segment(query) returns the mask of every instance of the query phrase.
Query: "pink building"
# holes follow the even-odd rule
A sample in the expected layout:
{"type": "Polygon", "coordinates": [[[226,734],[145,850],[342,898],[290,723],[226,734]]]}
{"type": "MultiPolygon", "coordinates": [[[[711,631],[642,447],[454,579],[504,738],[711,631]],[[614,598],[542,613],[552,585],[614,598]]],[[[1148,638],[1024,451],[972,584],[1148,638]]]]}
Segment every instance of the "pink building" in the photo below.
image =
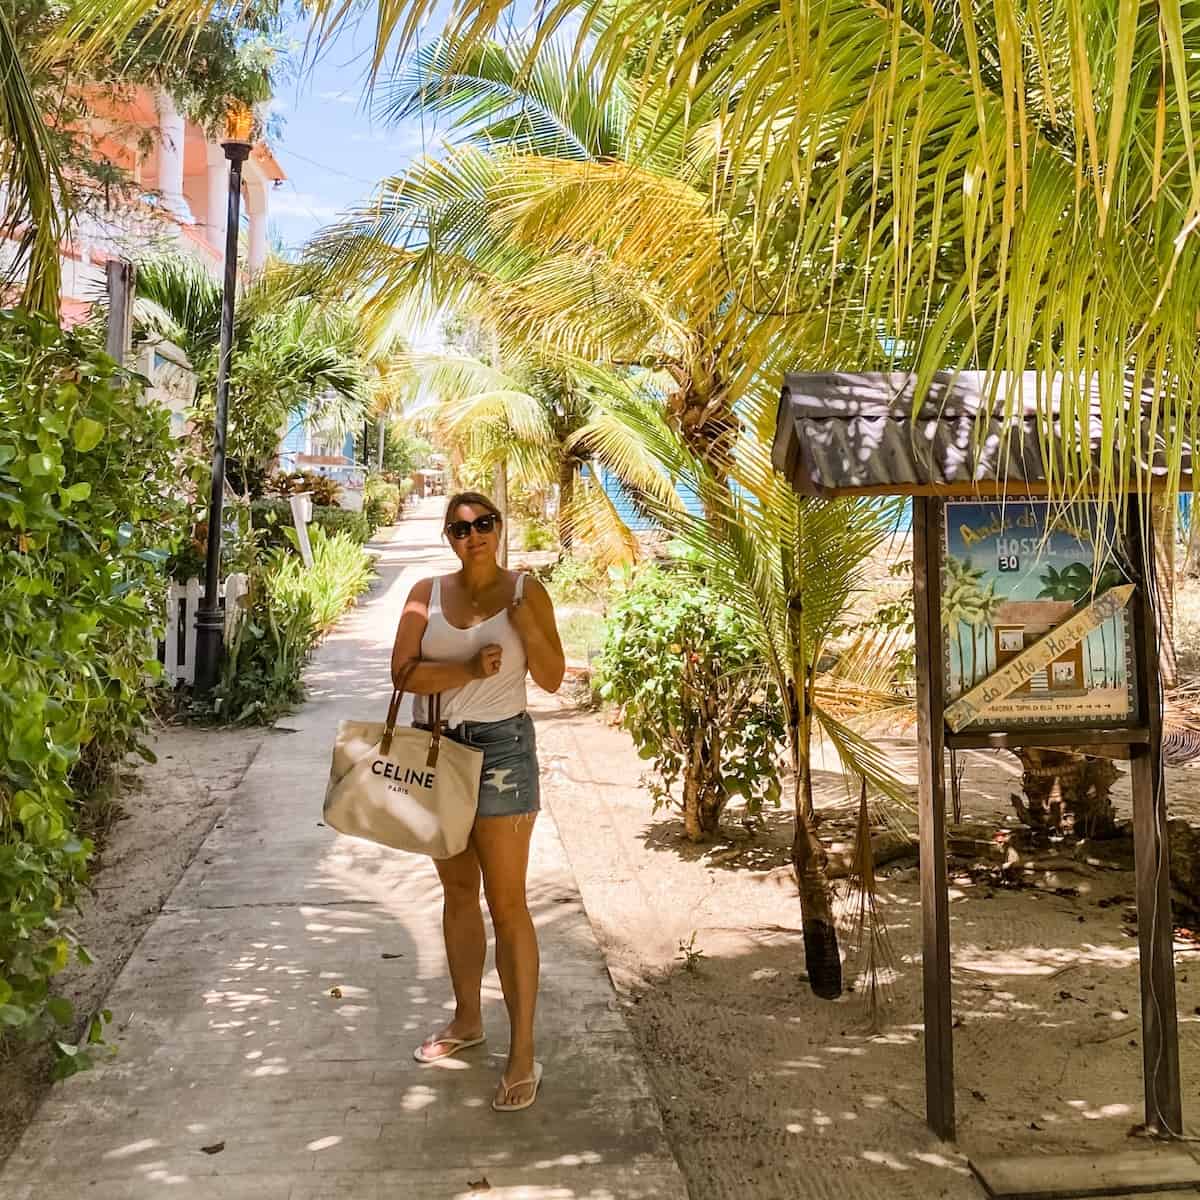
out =
{"type": "MultiPolygon", "coordinates": [[[[166,91],[137,90],[132,99],[115,107],[98,105],[92,131],[96,155],[120,167],[134,182],[138,200],[121,202],[100,214],[79,214],[69,242],[62,247],[63,287],[63,318],[69,323],[81,319],[104,286],[106,262],[113,257],[137,258],[156,248],[175,249],[199,259],[218,277],[222,273],[228,190],[228,164],[220,145],[199,126],[184,117],[166,91]],[[139,144],[148,129],[152,133],[148,153],[139,144]]],[[[259,142],[245,165],[242,206],[248,228],[244,266],[250,273],[261,268],[267,258],[270,192],[286,178],[267,144],[259,142]]]]}

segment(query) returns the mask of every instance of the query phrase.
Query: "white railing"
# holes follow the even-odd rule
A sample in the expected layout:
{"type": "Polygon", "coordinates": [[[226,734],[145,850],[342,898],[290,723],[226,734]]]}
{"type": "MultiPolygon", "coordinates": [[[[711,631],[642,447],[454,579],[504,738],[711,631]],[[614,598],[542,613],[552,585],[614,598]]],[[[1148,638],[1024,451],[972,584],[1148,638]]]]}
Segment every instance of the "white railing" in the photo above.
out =
{"type": "MultiPolygon", "coordinates": [[[[172,582],[169,587],[166,620],[165,641],[159,644],[159,657],[164,667],[165,678],[173,685],[194,683],[196,652],[195,616],[203,598],[203,586],[200,580],[194,577],[183,583],[172,582]]],[[[224,636],[227,642],[231,639],[243,614],[240,600],[248,591],[248,575],[238,573],[229,575],[221,585],[220,594],[225,600],[224,636]]]]}

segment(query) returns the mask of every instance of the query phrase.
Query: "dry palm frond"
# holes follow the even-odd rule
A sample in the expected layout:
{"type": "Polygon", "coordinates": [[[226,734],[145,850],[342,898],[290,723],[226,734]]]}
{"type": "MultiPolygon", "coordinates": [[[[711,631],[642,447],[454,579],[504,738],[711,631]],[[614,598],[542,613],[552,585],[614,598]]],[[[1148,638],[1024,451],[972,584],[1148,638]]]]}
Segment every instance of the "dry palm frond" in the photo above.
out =
{"type": "Polygon", "coordinates": [[[854,869],[849,882],[849,920],[855,951],[861,962],[857,991],[865,995],[869,1025],[874,1033],[881,1028],[881,1003],[891,999],[890,986],[896,975],[896,962],[885,921],[879,909],[872,841],[872,824],[868,795],[868,785],[865,777],[861,782],[854,848],[854,869]]]}

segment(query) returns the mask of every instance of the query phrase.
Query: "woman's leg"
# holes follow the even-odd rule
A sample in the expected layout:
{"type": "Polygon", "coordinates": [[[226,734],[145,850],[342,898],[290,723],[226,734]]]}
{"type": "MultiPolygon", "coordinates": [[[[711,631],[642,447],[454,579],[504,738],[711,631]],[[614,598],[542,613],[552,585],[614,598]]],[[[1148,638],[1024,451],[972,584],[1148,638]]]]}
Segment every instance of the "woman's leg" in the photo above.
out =
{"type": "Polygon", "coordinates": [[[531,836],[536,813],[477,819],[472,839],[482,868],[484,888],[496,933],[496,960],[510,1022],[511,1037],[508,1062],[502,1077],[498,1097],[501,1103],[517,1103],[528,1098],[531,1087],[512,1088],[508,1085],[533,1076],[534,1050],[534,1022],[539,976],[539,955],[536,934],[526,901],[526,876],[531,836]]]}
{"type": "Polygon", "coordinates": [[[443,932],[456,1004],[455,1018],[425,1044],[427,1050],[435,1054],[441,1050],[440,1041],[444,1038],[474,1039],[482,1034],[481,986],[486,954],[486,936],[480,904],[481,866],[474,847],[469,848],[453,858],[435,862],[444,890],[443,932]]]}

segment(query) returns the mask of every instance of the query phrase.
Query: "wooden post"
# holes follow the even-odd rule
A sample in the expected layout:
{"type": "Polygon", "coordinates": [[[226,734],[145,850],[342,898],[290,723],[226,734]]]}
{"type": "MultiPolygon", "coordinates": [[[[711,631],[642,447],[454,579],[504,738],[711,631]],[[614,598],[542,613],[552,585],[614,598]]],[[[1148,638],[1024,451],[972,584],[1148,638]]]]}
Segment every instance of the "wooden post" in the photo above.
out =
{"type": "Polygon", "coordinates": [[[1127,549],[1133,569],[1140,577],[1131,605],[1140,720],[1149,730],[1148,744],[1139,748],[1130,766],[1134,822],[1135,878],[1138,924],[1143,1063],[1146,1127],[1163,1136],[1182,1135],[1181,1093],[1174,966],[1165,781],[1162,762],[1162,708],[1159,665],[1158,627],[1154,604],[1149,601],[1156,594],[1154,532],[1147,497],[1129,497],[1127,549]]]}
{"type": "Polygon", "coordinates": [[[955,1134],[955,1104],[952,1037],[951,979],[945,815],[944,742],[944,668],[941,627],[941,571],[939,525],[943,518],[943,502],[930,498],[913,497],[913,582],[914,586],[918,728],[920,872],[922,919],[922,950],[926,1104],[927,1124],[938,1137],[953,1141],[955,1134]]]}
{"type": "Polygon", "coordinates": [[[108,311],[105,348],[108,355],[123,364],[130,350],[132,341],[132,310],[135,282],[135,268],[132,263],[115,258],[107,260],[106,269],[106,282],[108,301],[108,311]]]}

